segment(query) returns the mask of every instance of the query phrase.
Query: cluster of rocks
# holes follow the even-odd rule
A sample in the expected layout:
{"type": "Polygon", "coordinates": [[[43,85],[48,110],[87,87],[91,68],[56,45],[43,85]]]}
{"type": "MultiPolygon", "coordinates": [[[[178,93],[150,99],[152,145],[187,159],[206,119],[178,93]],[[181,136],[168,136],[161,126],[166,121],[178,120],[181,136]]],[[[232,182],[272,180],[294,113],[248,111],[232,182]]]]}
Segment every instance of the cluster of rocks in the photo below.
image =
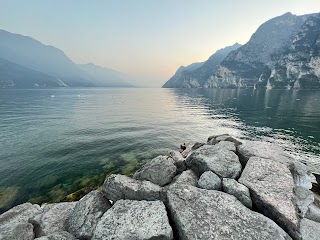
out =
{"type": "Polygon", "coordinates": [[[0,216],[0,239],[47,240],[82,239],[100,240],[105,239],[164,240],[179,239],[183,240],[204,239],[289,239],[320,240],[320,201],[315,201],[311,188],[310,172],[306,166],[292,158],[279,147],[271,143],[261,142],[240,142],[228,134],[209,137],[207,143],[198,143],[186,144],[183,151],[172,151],[166,156],[159,156],[151,160],[134,174],[132,178],[117,174],[107,177],[103,185],[103,191],[92,191],[77,202],[67,202],[40,206],[27,203],[15,207],[0,216]]]}

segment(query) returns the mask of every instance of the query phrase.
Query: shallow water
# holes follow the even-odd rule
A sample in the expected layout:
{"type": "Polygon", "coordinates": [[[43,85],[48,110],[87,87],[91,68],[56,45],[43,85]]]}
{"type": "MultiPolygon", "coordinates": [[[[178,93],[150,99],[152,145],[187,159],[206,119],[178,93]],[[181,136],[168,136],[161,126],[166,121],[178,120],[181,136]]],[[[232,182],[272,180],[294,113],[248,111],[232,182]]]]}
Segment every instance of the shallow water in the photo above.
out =
{"type": "Polygon", "coordinates": [[[320,91],[256,90],[218,89],[106,89],[56,89],[34,90],[0,90],[0,211],[8,207],[29,200],[35,202],[58,201],[70,193],[88,185],[100,184],[106,174],[112,171],[129,174],[140,164],[159,154],[166,154],[168,150],[178,148],[181,143],[189,141],[205,141],[209,135],[227,133],[244,140],[249,139],[276,142],[301,161],[307,163],[313,171],[320,172],[320,91]]]}

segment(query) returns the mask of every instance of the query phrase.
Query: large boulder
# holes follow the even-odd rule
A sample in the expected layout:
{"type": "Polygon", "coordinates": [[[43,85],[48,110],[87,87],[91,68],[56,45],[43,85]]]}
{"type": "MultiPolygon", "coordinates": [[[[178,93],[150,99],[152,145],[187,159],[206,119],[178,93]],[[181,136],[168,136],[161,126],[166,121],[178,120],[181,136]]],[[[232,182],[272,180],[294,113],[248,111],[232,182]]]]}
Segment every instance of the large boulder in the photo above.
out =
{"type": "Polygon", "coordinates": [[[310,205],[313,203],[314,199],[313,193],[307,189],[299,186],[294,188],[294,196],[295,194],[294,203],[296,204],[298,211],[299,216],[302,218],[304,217],[308,210],[310,205]]]}
{"type": "Polygon", "coordinates": [[[301,220],[301,224],[300,229],[302,237],[302,240],[319,240],[320,238],[320,223],[316,222],[310,220],[305,218],[301,220]]]}
{"type": "Polygon", "coordinates": [[[186,160],[186,164],[200,176],[203,172],[207,171],[211,171],[215,173],[222,178],[236,178],[240,175],[242,168],[238,156],[234,152],[227,150],[222,149],[218,149],[213,145],[205,145],[200,148],[196,150],[189,155],[186,160]]]}
{"type": "Polygon", "coordinates": [[[221,135],[214,135],[209,137],[207,141],[207,144],[212,145],[214,145],[222,141],[226,141],[231,142],[235,144],[235,146],[238,146],[242,144],[241,142],[230,135],[228,134],[223,134],[221,135]]]}
{"type": "Polygon", "coordinates": [[[142,201],[120,200],[115,203],[113,207],[106,212],[102,217],[97,226],[92,240],[107,240],[111,239],[124,240],[132,239],[139,240],[168,240],[173,239],[173,233],[170,226],[166,210],[164,204],[159,201],[142,201]]]}
{"type": "Polygon", "coordinates": [[[214,173],[210,171],[205,171],[200,177],[198,181],[198,187],[203,188],[201,189],[214,190],[220,190],[222,185],[221,184],[221,179],[214,173]]]}
{"type": "Polygon", "coordinates": [[[262,213],[275,221],[295,239],[299,239],[300,236],[298,230],[299,223],[298,210],[295,204],[294,184],[294,180],[286,164],[269,159],[265,159],[256,157],[251,157],[248,162],[239,180],[239,182],[246,186],[250,189],[252,201],[262,213]]]}
{"type": "Polygon", "coordinates": [[[257,141],[247,141],[237,147],[237,152],[240,158],[241,163],[245,166],[248,160],[252,157],[258,157],[272,159],[279,160],[277,159],[289,158],[290,156],[284,152],[282,148],[277,145],[273,143],[257,141]]]}
{"type": "Polygon", "coordinates": [[[296,186],[300,186],[308,189],[312,189],[311,178],[311,173],[308,167],[302,163],[295,160],[280,147],[273,143],[264,142],[256,141],[248,141],[237,147],[237,150],[240,160],[243,166],[245,166],[248,160],[252,157],[258,157],[271,159],[278,162],[281,162],[287,165],[291,172],[293,176],[294,180],[296,186]]]}
{"type": "Polygon", "coordinates": [[[51,204],[44,207],[42,212],[39,214],[30,219],[29,218],[29,222],[33,224],[35,233],[37,238],[38,237],[45,236],[55,232],[64,231],[68,230],[67,229],[66,222],[70,214],[74,208],[76,204],[76,202],[62,202],[64,203],[51,204]]]}
{"type": "Polygon", "coordinates": [[[252,209],[252,201],[250,196],[250,192],[248,188],[242,184],[238,183],[237,181],[233,179],[223,178],[222,182],[223,190],[227,193],[234,196],[247,207],[251,209],[252,209]]]}
{"type": "Polygon", "coordinates": [[[68,232],[64,231],[60,231],[62,232],[57,232],[50,234],[46,236],[43,236],[39,238],[35,238],[38,240],[77,240],[77,238],[73,236],[73,235],[68,232]]]}
{"type": "Polygon", "coordinates": [[[160,186],[163,186],[171,182],[177,172],[177,168],[174,163],[173,159],[166,156],[158,156],[147,163],[133,175],[133,178],[139,180],[144,180],[149,181],[160,186]]]}
{"type": "Polygon", "coordinates": [[[320,224],[320,209],[317,205],[313,204],[310,205],[305,217],[313,221],[319,222],[320,224]]]}
{"type": "Polygon", "coordinates": [[[236,147],[234,143],[229,141],[222,141],[218,142],[218,143],[214,145],[217,151],[218,150],[223,149],[231,151],[236,152],[236,147]]]}
{"type": "Polygon", "coordinates": [[[178,235],[178,239],[183,240],[206,239],[217,239],[221,240],[238,239],[255,240],[253,239],[266,240],[275,239],[279,240],[286,239],[291,239],[284,231],[271,220],[261,214],[252,211],[244,206],[235,197],[220,191],[199,189],[195,187],[184,185],[171,188],[167,191],[168,205],[168,209],[178,235]]]}
{"type": "Polygon", "coordinates": [[[168,186],[170,186],[176,184],[185,184],[193,186],[197,186],[198,178],[196,174],[191,170],[190,169],[183,172],[179,175],[174,178],[171,185],[168,186]]]}
{"type": "Polygon", "coordinates": [[[112,201],[116,201],[121,199],[140,200],[157,200],[161,199],[162,188],[159,186],[152,183],[148,181],[142,181],[130,178],[126,176],[118,174],[113,174],[105,180],[103,186],[103,190],[106,197],[112,201]]]}
{"type": "Polygon", "coordinates": [[[78,238],[81,239],[89,239],[93,236],[93,232],[99,220],[104,213],[110,208],[111,208],[111,204],[100,191],[94,190],[86,195],[78,201],[71,213],[67,221],[67,227],[68,231],[78,238]]]}
{"type": "Polygon", "coordinates": [[[169,153],[169,157],[173,159],[174,163],[177,168],[177,174],[178,174],[186,170],[187,168],[184,157],[182,155],[179,151],[170,151],[169,153]]]}
{"type": "Polygon", "coordinates": [[[28,222],[29,218],[31,218],[41,212],[41,209],[39,205],[29,203],[25,203],[15,207],[0,215],[0,240],[13,240],[11,239],[19,240],[32,240],[35,236],[33,230],[33,225],[28,222]]]}

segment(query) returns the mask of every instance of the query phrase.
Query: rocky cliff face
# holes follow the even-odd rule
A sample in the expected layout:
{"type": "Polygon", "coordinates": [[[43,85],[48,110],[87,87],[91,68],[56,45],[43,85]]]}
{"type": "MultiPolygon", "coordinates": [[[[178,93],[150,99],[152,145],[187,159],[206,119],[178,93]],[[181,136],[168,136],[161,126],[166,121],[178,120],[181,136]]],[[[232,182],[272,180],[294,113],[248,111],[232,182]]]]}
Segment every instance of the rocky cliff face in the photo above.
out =
{"type": "Polygon", "coordinates": [[[186,67],[180,67],[177,71],[174,76],[169,79],[163,86],[165,88],[197,88],[202,87],[210,75],[214,74],[218,68],[222,60],[232,51],[240,47],[240,44],[237,43],[232,46],[227,47],[219,50],[211,56],[208,60],[203,63],[194,63],[186,67]]]}
{"type": "Polygon", "coordinates": [[[292,88],[320,88],[320,14],[317,14],[308,18],[294,38],[287,52],[283,54],[278,62],[272,69],[269,81],[270,85],[277,88],[281,87],[292,88]]]}
{"type": "Polygon", "coordinates": [[[316,80],[317,73],[317,68],[319,60],[319,52],[317,51],[319,43],[317,43],[319,29],[317,14],[298,16],[287,13],[272,19],[261,25],[246,44],[237,50],[229,54],[221,63],[216,73],[210,76],[204,86],[208,88],[228,88],[273,87],[282,88],[287,86],[288,82],[292,81],[291,86],[299,78],[301,83],[295,87],[310,87],[310,80],[313,86],[316,81],[319,86],[318,76],[316,80]],[[295,79],[292,79],[292,70],[295,74],[295,79]]]}

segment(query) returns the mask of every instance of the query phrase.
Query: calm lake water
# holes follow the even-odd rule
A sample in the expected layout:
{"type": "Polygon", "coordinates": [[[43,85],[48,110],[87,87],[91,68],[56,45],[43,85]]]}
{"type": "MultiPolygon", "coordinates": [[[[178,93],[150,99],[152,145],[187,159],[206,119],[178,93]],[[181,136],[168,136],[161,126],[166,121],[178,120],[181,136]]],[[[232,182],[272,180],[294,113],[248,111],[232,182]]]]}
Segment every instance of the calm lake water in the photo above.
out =
{"type": "Polygon", "coordinates": [[[189,141],[205,141],[209,135],[227,133],[243,140],[249,139],[276,142],[301,161],[307,163],[313,171],[320,173],[320,91],[260,90],[152,89],[47,89],[45,90],[0,90],[0,211],[25,201],[42,202],[59,201],[72,192],[85,187],[101,184],[106,174],[113,172],[129,174],[144,162],[160,154],[165,154],[171,149],[177,149],[181,143],[189,141]]]}

